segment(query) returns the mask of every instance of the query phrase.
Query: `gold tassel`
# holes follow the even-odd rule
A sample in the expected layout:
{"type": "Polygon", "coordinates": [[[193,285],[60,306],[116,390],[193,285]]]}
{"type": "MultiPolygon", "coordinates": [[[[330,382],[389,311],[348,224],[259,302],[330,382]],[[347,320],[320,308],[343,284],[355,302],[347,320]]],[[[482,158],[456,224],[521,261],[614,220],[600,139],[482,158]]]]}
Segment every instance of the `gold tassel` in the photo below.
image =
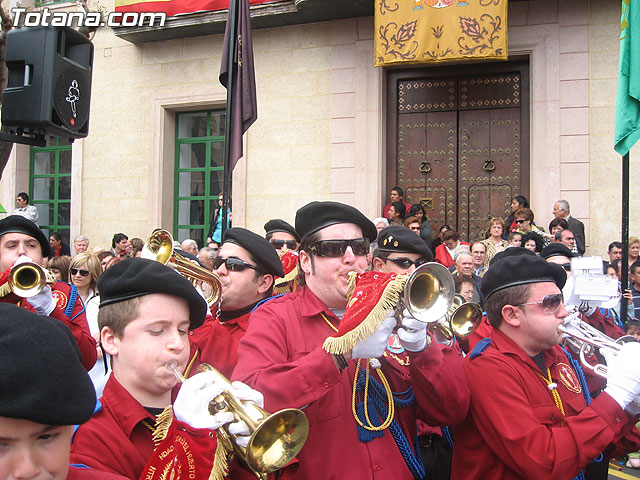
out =
{"type": "Polygon", "coordinates": [[[299,272],[297,264],[292,271],[291,271],[283,277],[279,278],[275,281],[275,287],[282,286],[289,283],[289,282],[297,277],[299,272]]]}
{"type": "Polygon", "coordinates": [[[11,293],[11,289],[9,286],[8,282],[7,282],[0,286],[0,297],[4,297],[10,293],[11,293]]]}
{"type": "Polygon", "coordinates": [[[212,470],[209,476],[209,480],[222,480],[228,475],[229,471],[229,452],[221,439],[219,435],[217,439],[217,444],[212,470]]]}
{"type": "Polygon", "coordinates": [[[171,424],[173,419],[173,411],[171,405],[169,405],[158,415],[156,420],[154,432],[152,437],[156,448],[166,437],[171,424]]]}
{"type": "MultiPolygon", "coordinates": [[[[370,336],[383,322],[390,310],[395,308],[404,292],[407,276],[405,275],[398,275],[395,279],[389,282],[385,288],[380,300],[362,322],[355,328],[340,337],[328,337],[323,344],[323,349],[329,353],[334,354],[343,354],[353,349],[356,344],[370,336]]],[[[350,276],[350,280],[348,292],[348,298],[351,298],[355,289],[355,276],[350,276]]]]}

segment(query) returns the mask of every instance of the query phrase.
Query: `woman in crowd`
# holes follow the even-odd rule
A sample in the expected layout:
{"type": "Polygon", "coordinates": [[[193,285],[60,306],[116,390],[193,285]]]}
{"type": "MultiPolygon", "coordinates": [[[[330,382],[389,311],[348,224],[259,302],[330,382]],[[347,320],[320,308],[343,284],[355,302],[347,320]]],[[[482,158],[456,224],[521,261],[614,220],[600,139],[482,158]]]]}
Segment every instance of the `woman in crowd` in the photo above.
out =
{"type": "Polygon", "coordinates": [[[522,208],[529,208],[530,206],[528,200],[524,196],[518,195],[513,197],[511,203],[511,214],[507,218],[505,222],[507,229],[504,233],[502,237],[506,240],[508,233],[518,228],[515,222],[515,216],[516,212],[522,208]]]}
{"type": "Polygon", "coordinates": [[[443,240],[443,236],[446,231],[452,230],[452,229],[449,225],[445,224],[440,227],[438,235],[431,243],[431,252],[435,252],[437,247],[442,244],[443,240]]]}
{"type": "MultiPolygon", "coordinates": [[[[90,252],[83,252],[74,257],[70,264],[69,275],[69,283],[75,285],[86,309],[86,316],[91,334],[96,340],[98,344],[98,358],[95,365],[89,372],[95,387],[98,398],[100,397],[108,376],[108,368],[103,358],[102,351],[100,347],[100,333],[98,325],[98,311],[100,300],[97,288],[97,281],[103,271],[98,256],[90,252]]],[[[105,258],[116,258],[114,256],[105,258]]]]}
{"type": "Polygon", "coordinates": [[[58,281],[67,281],[69,277],[69,266],[71,262],[71,256],[60,256],[58,257],[52,257],[47,261],[46,266],[47,269],[52,272],[52,273],[58,281]]]}
{"type": "Polygon", "coordinates": [[[552,236],[553,236],[558,232],[569,228],[566,220],[561,218],[555,218],[550,222],[549,227],[549,231],[552,236]]]}
{"type": "Polygon", "coordinates": [[[539,255],[541,253],[543,246],[543,241],[541,237],[537,234],[532,231],[523,235],[522,240],[522,245],[523,247],[532,251],[539,255]]]}
{"type": "Polygon", "coordinates": [[[498,253],[506,249],[509,245],[507,241],[503,239],[505,223],[501,218],[493,217],[489,222],[487,236],[487,238],[481,242],[485,245],[486,253],[485,261],[484,265],[488,267],[490,260],[498,253]]]}
{"type": "Polygon", "coordinates": [[[518,210],[515,214],[515,223],[517,226],[517,231],[523,234],[531,233],[538,236],[544,247],[550,243],[546,237],[545,232],[538,227],[534,225],[533,221],[534,219],[534,215],[531,209],[524,207],[518,210]]]}
{"type": "Polygon", "coordinates": [[[633,264],[634,262],[638,260],[640,251],[640,239],[636,237],[629,237],[629,251],[628,258],[629,266],[633,264]]]}
{"type": "Polygon", "coordinates": [[[460,241],[458,232],[450,230],[443,233],[443,244],[437,247],[435,253],[435,261],[442,264],[448,268],[455,264],[454,259],[462,250],[470,251],[470,243],[466,242],[460,241]]]}
{"type": "Polygon", "coordinates": [[[411,206],[408,212],[407,216],[414,216],[419,218],[421,222],[422,226],[421,227],[420,236],[427,245],[429,245],[431,241],[432,229],[430,223],[427,218],[426,213],[422,205],[420,203],[411,205],[411,206]]]}

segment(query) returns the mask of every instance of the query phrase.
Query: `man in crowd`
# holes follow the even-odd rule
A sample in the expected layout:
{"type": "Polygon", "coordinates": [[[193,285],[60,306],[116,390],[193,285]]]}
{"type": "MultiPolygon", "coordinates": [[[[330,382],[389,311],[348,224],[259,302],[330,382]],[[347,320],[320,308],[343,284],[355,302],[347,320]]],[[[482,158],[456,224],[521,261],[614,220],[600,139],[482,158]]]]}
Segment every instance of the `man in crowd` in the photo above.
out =
{"type": "Polygon", "coordinates": [[[300,239],[299,235],[291,225],[285,221],[280,219],[273,219],[264,224],[264,228],[266,232],[265,238],[276,250],[279,254],[286,245],[286,250],[297,250],[299,245],[300,239]]]}
{"type": "Polygon", "coordinates": [[[213,271],[213,263],[217,255],[216,250],[210,247],[203,247],[198,253],[197,257],[199,262],[206,268],[211,271],[213,271]]]}
{"type": "Polygon", "coordinates": [[[196,257],[197,257],[198,253],[198,246],[195,240],[191,239],[187,239],[181,242],[181,249],[186,252],[196,257]]]}
{"type": "Polygon", "coordinates": [[[462,251],[457,255],[452,274],[455,277],[460,274],[472,277],[474,284],[474,290],[473,301],[483,306],[484,304],[484,297],[482,296],[481,289],[482,278],[474,273],[474,264],[473,255],[468,251],[462,251]]]}
{"type": "Polygon", "coordinates": [[[38,315],[13,305],[0,304],[0,479],[99,480],[124,480],[124,477],[70,465],[69,459],[71,439],[75,425],[85,423],[93,413],[96,400],[93,385],[83,365],[74,337],[66,327],[56,320],[38,315]]]}
{"type": "Polygon", "coordinates": [[[257,234],[243,228],[234,227],[225,231],[222,244],[213,265],[214,269],[220,280],[221,286],[220,312],[212,312],[216,317],[209,317],[203,326],[190,332],[191,341],[199,348],[199,361],[214,364],[223,375],[230,377],[236,364],[238,345],[247,329],[251,312],[259,302],[271,296],[275,277],[283,277],[284,273],[279,257],[271,244],[257,234]]]}
{"type": "Polygon", "coordinates": [[[571,230],[565,229],[556,233],[554,237],[555,243],[562,244],[564,245],[577,256],[578,255],[574,233],[571,230]],[[574,253],[574,249],[576,250],[574,253]]]}
{"type": "Polygon", "coordinates": [[[382,230],[378,237],[377,248],[373,254],[373,270],[389,273],[407,273],[411,274],[416,268],[425,263],[433,261],[433,257],[432,253],[425,243],[410,230],[404,227],[396,226],[391,226],[382,230]]]}
{"type": "Polygon", "coordinates": [[[391,207],[394,202],[402,202],[405,207],[405,212],[408,212],[410,208],[410,205],[404,201],[404,192],[402,188],[398,186],[394,186],[390,191],[389,196],[390,202],[383,207],[383,217],[390,219],[389,215],[389,211],[391,207]]]}
{"type": "Polygon", "coordinates": [[[392,314],[369,336],[343,355],[331,355],[321,348],[325,339],[336,331],[347,306],[350,272],[364,273],[370,242],[376,239],[376,228],[362,213],[350,206],[334,202],[313,202],[299,209],[296,215],[296,230],[302,237],[299,264],[304,287],[265,303],[253,312],[248,330],[239,347],[239,360],[233,375],[264,391],[267,409],[272,411],[288,407],[304,407],[311,424],[309,436],[290,478],[379,478],[410,479],[423,475],[420,454],[416,455],[416,417],[433,426],[458,424],[468,408],[467,392],[460,376],[460,356],[450,349],[431,342],[424,324],[406,316],[398,333],[400,348],[386,349],[396,321],[392,314]],[[368,381],[368,393],[364,393],[365,377],[368,381]],[[355,418],[351,407],[356,396],[355,418]],[[393,391],[399,401],[389,400],[393,391]],[[365,415],[365,403],[370,416],[365,415]]]}
{"type": "MultiPolygon", "coordinates": [[[[132,258],[121,261],[107,270],[99,279],[100,303],[99,322],[102,346],[112,359],[112,372],[93,417],[78,428],[72,441],[71,461],[103,471],[119,474],[131,479],[153,479],[174,478],[181,469],[183,478],[207,479],[212,472],[220,474],[227,461],[218,462],[216,435],[211,432],[234,419],[229,411],[210,416],[207,404],[227,387],[216,380],[213,372],[202,372],[185,381],[172,407],[172,392],[178,381],[176,374],[189,376],[193,358],[191,354],[188,331],[201,325],[207,310],[206,302],[187,279],[161,263],[141,258],[132,258]],[[172,464],[183,461],[181,467],[172,464]]],[[[261,395],[243,385],[236,384],[231,391],[240,399],[261,403],[261,395]]],[[[246,427],[236,423],[232,429],[245,436],[243,442],[246,447],[246,427]]]]}
{"type": "Polygon", "coordinates": [[[566,220],[570,230],[574,235],[577,248],[579,255],[584,255],[585,251],[585,237],[584,224],[579,220],[571,216],[569,203],[565,200],[559,200],[554,204],[553,213],[555,218],[561,218],[566,220]]]}
{"type": "Polygon", "coordinates": [[[17,195],[16,202],[17,207],[12,214],[22,216],[36,223],[40,215],[36,206],[29,205],[29,195],[25,192],[21,192],[17,195]]]}
{"type": "Polygon", "coordinates": [[[634,343],[623,346],[619,355],[610,358],[607,387],[597,399],[590,402],[576,365],[559,346],[562,336],[557,330],[568,314],[564,306],[561,290],[567,278],[563,269],[536,256],[520,255],[501,259],[492,264],[482,282],[488,318],[493,328],[489,337],[478,343],[463,362],[465,375],[472,397],[471,407],[465,422],[455,429],[452,478],[459,479],[573,478],[604,450],[606,458],[639,449],[640,434],[635,427],[639,410],[631,402],[640,392],[640,373],[637,368],[640,357],[640,344],[634,343]]]}
{"type": "Polygon", "coordinates": [[[49,239],[50,247],[51,245],[52,256],[58,257],[61,256],[71,256],[69,245],[65,244],[60,233],[55,232],[50,235],[49,239]]]}
{"type": "Polygon", "coordinates": [[[60,321],[70,329],[76,340],[82,356],[83,365],[89,370],[94,366],[97,356],[96,343],[91,335],[82,303],[76,289],[65,282],[56,282],[53,286],[45,285],[37,295],[26,298],[22,298],[12,293],[8,283],[8,275],[13,266],[21,263],[32,262],[42,266],[45,258],[51,256],[51,247],[46,237],[40,228],[33,222],[17,215],[12,215],[0,220],[0,296],[0,300],[7,303],[13,303],[41,315],[48,315],[60,321]]]}
{"type": "Polygon", "coordinates": [[[608,249],[609,263],[611,263],[615,260],[623,258],[622,257],[622,243],[617,241],[613,241],[615,242],[610,243],[608,249]]]}
{"type": "Polygon", "coordinates": [[[112,244],[112,251],[116,257],[122,258],[127,256],[127,248],[129,244],[128,236],[123,233],[117,233],[113,235],[112,244]]]}
{"type": "Polygon", "coordinates": [[[481,242],[474,242],[471,247],[471,252],[473,259],[473,273],[479,277],[483,277],[487,269],[487,266],[485,266],[486,252],[486,246],[481,242]]]}
{"type": "Polygon", "coordinates": [[[89,244],[89,240],[86,236],[78,235],[73,239],[74,250],[76,255],[83,252],[87,251],[89,244]]]}

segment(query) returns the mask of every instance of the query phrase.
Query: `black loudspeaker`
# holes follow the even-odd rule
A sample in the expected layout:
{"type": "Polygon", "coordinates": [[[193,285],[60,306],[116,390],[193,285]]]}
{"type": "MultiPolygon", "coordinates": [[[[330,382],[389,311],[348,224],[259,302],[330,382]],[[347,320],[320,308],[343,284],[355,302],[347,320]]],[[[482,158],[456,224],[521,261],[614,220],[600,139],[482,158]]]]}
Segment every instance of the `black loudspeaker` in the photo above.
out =
{"type": "Polygon", "coordinates": [[[12,30],[8,33],[6,47],[6,63],[8,71],[8,84],[3,93],[2,115],[2,125],[12,133],[21,132],[66,138],[85,138],[88,134],[93,57],[93,45],[89,39],[74,29],[67,27],[26,27],[12,30]]]}

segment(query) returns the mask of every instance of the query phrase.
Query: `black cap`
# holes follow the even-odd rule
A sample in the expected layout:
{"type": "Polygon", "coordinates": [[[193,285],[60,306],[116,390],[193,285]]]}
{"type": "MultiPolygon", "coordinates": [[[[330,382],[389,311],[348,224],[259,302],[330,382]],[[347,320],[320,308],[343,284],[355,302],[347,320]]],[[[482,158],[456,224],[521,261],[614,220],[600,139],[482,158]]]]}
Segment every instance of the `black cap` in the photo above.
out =
{"type": "Polygon", "coordinates": [[[413,253],[421,255],[427,262],[433,261],[433,254],[419,235],[405,227],[395,225],[384,228],[380,233],[377,240],[378,250],[391,253],[413,253]]]}
{"type": "Polygon", "coordinates": [[[377,230],[374,224],[356,208],[348,205],[336,202],[327,201],[325,202],[312,202],[299,209],[296,214],[295,228],[302,238],[328,226],[341,223],[352,223],[358,225],[362,230],[363,236],[371,242],[375,241],[377,237],[377,230]]]}
{"type": "Polygon", "coordinates": [[[46,425],[67,425],[82,424],[91,418],[96,404],[95,389],[89,376],[82,364],[80,352],[72,333],[62,322],[52,318],[37,315],[19,307],[6,303],[0,303],[0,417],[23,419],[46,425]]]}
{"type": "Polygon", "coordinates": [[[46,237],[44,233],[34,222],[19,215],[10,215],[1,220],[0,221],[0,236],[1,236],[7,233],[20,233],[28,235],[36,239],[40,244],[43,256],[46,257],[51,256],[51,249],[48,238],[46,237]]]}
{"type": "Polygon", "coordinates": [[[292,225],[285,221],[280,219],[273,219],[264,224],[264,228],[267,234],[278,232],[285,232],[290,234],[294,236],[297,242],[300,242],[300,237],[292,225]]]}
{"type": "Polygon", "coordinates": [[[483,277],[481,284],[481,290],[486,300],[495,292],[514,286],[535,283],[548,282],[553,282],[557,284],[558,288],[562,289],[566,281],[567,277],[564,270],[561,266],[548,262],[536,255],[521,254],[504,257],[491,265],[483,277]]]}
{"type": "Polygon", "coordinates": [[[225,231],[223,238],[223,243],[230,242],[238,245],[248,251],[255,260],[259,269],[263,273],[267,273],[279,277],[284,277],[284,273],[281,261],[276,251],[266,239],[246,229],[237,227],[233,227],[225,231]]]}
{"type": "Polygon", "coordinates": [[[172,269],[156,261],[142,258],[130,258],[117,263],[108,269],[98,278],[98,290],[100,294],[100,307],[111,304],[146,295],[158,293],[184,298],[189,303],[190,317],[190,329],[198,328],[204,322],[207,311],[207,305],[204,299],[187,279],[172,269]]]}
{"type": "Polygon", "coordinates": [[[489,262],[489,266],[493,265],[497,261],[507,257],[522,255],[536,256],[536,253],[531,250],[527,249],[523,247],[509,247],[504,250],[496,254],[489,262]]]}
{"type": "Polygon", "coordinates": [[[553,243],[543,248],[541,252],[540,256],[545,259],[555,256],[565,256],[571,259],[574,255],[568,247],[563,244],[557,243],[553,243]]]}

